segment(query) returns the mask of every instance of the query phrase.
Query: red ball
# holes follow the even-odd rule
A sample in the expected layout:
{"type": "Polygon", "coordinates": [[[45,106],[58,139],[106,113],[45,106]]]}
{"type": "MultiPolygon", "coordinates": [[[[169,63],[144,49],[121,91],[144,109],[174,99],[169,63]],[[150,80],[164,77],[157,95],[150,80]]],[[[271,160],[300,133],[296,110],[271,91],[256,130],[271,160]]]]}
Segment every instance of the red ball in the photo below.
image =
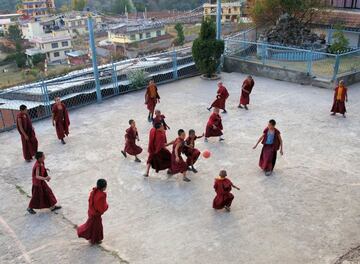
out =
{"type": "Polygon", "coordinates": [[[207,159],[208,158],[211,156],[211,152],[209,150],[205,150],[204,152],[203,150],[202,156],[207,159]]]}

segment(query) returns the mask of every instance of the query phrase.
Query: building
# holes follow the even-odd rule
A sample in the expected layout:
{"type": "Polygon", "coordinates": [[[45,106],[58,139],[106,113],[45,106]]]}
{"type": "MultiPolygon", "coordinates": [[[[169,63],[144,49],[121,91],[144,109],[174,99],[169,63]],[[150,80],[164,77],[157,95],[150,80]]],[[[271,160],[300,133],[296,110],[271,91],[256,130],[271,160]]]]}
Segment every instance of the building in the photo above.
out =
{"type": "Polygon", "coordinates": [[[71,65],[85,65],[89,63],[90,62],[89,55],[87,51],[77,50],[79,51],[75,51],[69,52],[65,55],[67,55],[68,64],[71,65]]]}
{"type": "Polygon", "coordinates": [[[72,39],[70,35],[67,31],[63,32],[59,31],[60,32],[54,32],[50,34],[45,34],[32,38],[31,41],[35,46],[35,48],[26,50],[26,54],[29,56],[32,56],[37,53],[42,53],[46,55],[46,58],[49,63],[60,62],[67,60],[67,53],[72,52],[72,44],[71,39],[72,39]]]}
{"type": "Polygon", "coordinates": [[[330,0],[330,5],[337,8],[341,8],[356,9],[360,9],[360,0],[330,0]]]}
{"type": "Polygon", "coordinates": [[[165,26],[160,23],[147,23],[141,24],[135,23],[131,24],[127,23],[128,24],[123,24],[117,25],[109,29],[108,34],[108,39],[111,43],[116,44],[130,44],[140,42],[146,40],[155,39],[160,38],[166,35],[165,26]]]}
{"type": "Polygon", "coordinates": [[[35,18],[48,15],[54,13],[55,11],[55,4],[54,0],[22,0],[21,4],[19,6],[18,13],[19,13],[25,17],[31,18],[33,17],[35,18]]]}
{"type": "Polygon", "coordinates": [[[18,25],[18,17],[21,15],[17,14],[2,14],[4,15],[0,15],[0,34],[5,34],[8,32],[8,28],[12,25],[18,25]]]}
{"type": "MultiPolygon", "coordinates": [[[[88,20],[87,14],[83,14],[79,12],[74,12],[76,13],[70,13],[65,15],[61,18],[64,28],[69,30],[69,31],[72,36],[79,35],[88,34],[87,18],[88,20]]],[[[102,21],[102,17],[98,15],[92,14],[94,30],[95,29],[100,29],[101,27],[102,21]]]]}
{"type": "MultiPolygon", "coordinates": [[[[245,1],[236,1],[238,2],[222,3],[221,5],[222,9],[221,16],[221,21],[222,23],[226,23],[230,22],[237,23],[240,21],[241,11],[243,4],[241,3],[245,1]]],[[[215,18],[217,14],[217,4],[215,3],[205,3],[203,6],[204,11],[203,12],[204,18],[215,18]]]]}

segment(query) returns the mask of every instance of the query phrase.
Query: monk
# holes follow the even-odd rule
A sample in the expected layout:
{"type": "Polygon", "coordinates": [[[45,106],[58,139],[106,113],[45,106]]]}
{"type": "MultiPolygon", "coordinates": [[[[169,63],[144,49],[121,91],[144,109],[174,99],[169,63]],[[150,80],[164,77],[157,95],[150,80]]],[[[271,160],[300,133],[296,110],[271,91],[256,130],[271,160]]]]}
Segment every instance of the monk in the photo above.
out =
{"type": "Polygon", "coordinates": [[[147,106],[148,111],[149,109],[148,122],[152,122],[155,108],[157,103],[160,103],[160,96],[159,96],[157,87],[152,79],[149,83],[145,96],[145,103],[147,106]]]}
{"type": "Polygon", "coordinates": [[[218,87],[216,99],[209,108],[207,108],[210,112],[213,107],[218,108],[223,110],[223,113],[227,113],[226,109],[225,108],[226,100],[228,99],[229,95],[229,94],[226,88],[221,81],[218,83],[218,87]]]}
{"type": "Polygon", "coordinates": [[[150,130],[149,137],[149,142],[148,149],[149,157],[148,155],[146,174],[145,172],[144,177],[149,177],[150,166],[158,173],[159,171],[168,169],[168,173],[171,174],[170,170],[171,164],[171,153],[166,147],[172,143],[167,143],[166,133],[163,124],[158,123],[150,130]]]}
{"type": "Polygon", "coordinates": [[[164,127],[165,130],[171,129],[170,128],[165,121],[166,116],[162,114],[160,110],[155,110],[155,116],[153,120],[153,126],[157,123],[162,123],[164,127]]]}
{"type": "Polygon", "coordinates": [[[346,111],[345,102],[348,102],[347,88],[344,86],[344,82],[342,79],[339,83],[339,85],[335,88],[334,99],[333,105],[331,110],[332,114],[330,115],[336,115],[336,113],[338,113],[342,114],[344,118],[346,118],[346,114],[345,116],[346,111]]]}
{"type": "Polygon", "coordinates": [[[227,177],[227,173],[225,170],[221,170],[219,174],[219,177],[215,179],[214,187],[216,194],[216,196],[213,201],[213,208],[219,210],[225,208],[226,211],[230,212],[231,208],[231,205],[234,198],[234,195],[231,193],[232,187],[238,190],[240,190],[240,188],[234,185],[227,177]]]}
{"type": "Polygon", "coordinates": [[[242,106],[242,104],[247,111],[248,109],[247,105],[250,103],[250,95],[255,84],[253,79],[252,76],[249,75],[244,81],[242,87],[240,101],[238,108],[243,108],[242,106]]]}
{"type": "Polygon", "coordinates": [[[35,155],[36,161],[33,167],[32,172],[32,195],[27,211],[31,214],[36,214],[35,209],[41,209],[48,208],[52,211],[55,211],[61,209],[61,206],[56,206],[57,200],[53,193],[51,189],[46,182],[51,180],[51,177],[47,175],[49,170],[45,167],[45,156],[43,152],[37,152],[35,155]]]}
{"type": "Polygon", "coordinates": [[[55,103],[52,108],[52,122],[53,126],[55,126],[58,139],[60,140],[62,144],[67,144],[64,140],[65,136],[69,136],[69,131],[70,121],[68,112],[66,107],[64,103],[62,103],[60,97],[56,97],[55,99],[55,103]]]}
{"type": "Polygon", "coordinates": [[[125,139],[125,147],[123,151],[121,151],[125,158],[127,157],[127,154],[134,156],[135,156],[135,162],[141,162],[141,160],[136,156],[138,155],[142,152],[142,148],[136,145],[136,140],[139,141],[139,137],[135,121],[131,119],[129,122],[130,127],[126,130],[125,139]]]}
{"type": "Polygon", "coordinates": [[[29,115],[27,112],[27,108],[24,104],[20,106],[20,111],[17,115],[16,124],[17,124],[17,128],[21,136],[23,155],[24,159],[28,162],[30,162],[34,156],[37,151],[38,147],[38,143],[32,123],[29,115]]]}
{"type": "Polygon", "coordinates": [[[260,168],[264,171],[266,176],[270,176],[272,173],[275,166],[277,156],[277,152],[280,148],[280,154],[283,155],[283,142],[281,136],[280,131],[275,128],[276,124],[276,120],[270,120],[266,129],[264,130],[262,135],[257,142],[253,149],[257,149],[256,148],[260,142],[264,145],[263,146],[260,157],[259,164],[260,168]]]}
{"type": "Polygon", "coordinates": [[[223,135],[222,129],[223,131],[222,121],[221,117],[219,113],[219,108],[214,108],[213,112],[210,116],[206,127],[205,138],[205,142],[207,142],[209,137],[219,137],[219,141],[223,141],[225,139],[221,136],[223,135]]]}
{"type": "Polygon", "coordinates": [[[100,244],[103,239],[103,233],[102,216],[108,209],[108,205],[106,200],[107,196],[105,192],[107,187],[107,183],[105,179],[98,179],[96,187],[94,187],[89,196],[88,203],[88,218],[85,224],[78,226],[77,231],[78,237],[84,238],[92,244],[100,244]]]}
{"type": "Polygon", "coordinates": [[[182,158],[181,154],[183,151],[185,142],[184,141],[186,137],[185,131],[183,129],[179,129],[181,130],[178,130],[178,138],[173,141],[173,147],[171,159],[171,173],[174,174],[181,173],[183,176],[183,181],[188,182],[192,181],[186,176],[188,167],[186,162],[182,158]]]}
{"type": "Polygon", "coordinates": [[[197,136],[194,129],[190,129],[189,132],[187,139],[185,140],[185,144],[184,153],[187,158],[187,160],[186,162],[188,166],[188,170],[192,171],[192,172],[196,173],[199,172],[195,169],[194,165],[199,157],[201,153],[200,152],[196,147],[195,149],[195,142],[196,140],[201,138],[204,137],[204,133],[203,132],[202,136],[197,136]]]}

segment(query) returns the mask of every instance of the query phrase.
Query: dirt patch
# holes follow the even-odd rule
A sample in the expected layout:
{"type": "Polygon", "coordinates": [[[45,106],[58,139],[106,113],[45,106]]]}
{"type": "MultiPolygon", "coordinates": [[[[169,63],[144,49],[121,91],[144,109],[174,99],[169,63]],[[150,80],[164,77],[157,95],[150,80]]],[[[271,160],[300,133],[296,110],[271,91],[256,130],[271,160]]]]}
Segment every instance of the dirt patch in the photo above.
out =
{"type": "Polygon", "coordinates": [[[348,252],[339,258],[334,264],[359,264],[360,262],[360,246],[353,248],[348,252]]]}

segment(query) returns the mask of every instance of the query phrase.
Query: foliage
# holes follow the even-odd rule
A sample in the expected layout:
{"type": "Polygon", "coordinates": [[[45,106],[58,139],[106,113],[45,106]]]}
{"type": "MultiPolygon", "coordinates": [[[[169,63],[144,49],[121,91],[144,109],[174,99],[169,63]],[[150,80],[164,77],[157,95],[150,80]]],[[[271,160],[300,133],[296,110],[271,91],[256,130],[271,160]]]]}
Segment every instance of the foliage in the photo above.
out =
{"type": "Polygon", "coordinates": [[[34,66],[38,65],[40,63],[44,62],[46,58],[46,55],[41,53],[37,54],[36,53],[33,57],[32,55],[32,62],[34,66]]]}
{"type": "Polygon", "coordinates": [[[18,67],[21,68],[25,68],[26,66],[27,59],[25,54],[23,53],[17,52],[19,53],[16,53],[15,57],[15,61],[18,67]]]}
{"type": "Polygon", "coordinates": [[[148,75],[144,70],[140,69],[140,70],[131,71],[128,75],[129,83],[130,81],[130,86],[133,88],[138,88],[143,87],[146,85],[148,77],[148,75]]]}
{"type": "Polygon", "coordinates": [[[111,13],[112,12],[116,14],[124,14],[125,12],[125,6],[127,12],[131,12],[134,11],[134,8],[131,1],[129,0],[114,0],[112,3],[111,13]]]}
{"type": "Polygon", "coordinates": [[[178,23],[175,25],[175,29],[177,32],[176,44],[182,46],[184,44],[185,40],[184,32],[183,27],[184,26],[180,23],[178,23]]]}
{"type": "Polygon", "coordinates": [[[329,48],[329,51],[332,53],[339,53],[343,52],[347,50],[349,45],[349,41],[345,36],[342,30],[343,28],[340,26],[342,25],[337,25],[333,28],[335,28],[335,30],[333,34],[333,42],[329,48]]]}
{"type": "Polygon", "coordinates": [[[220,59],[222,54],[224,50],[224,41],[216,39],[216,34],[215,23],[210,20],[204,20],[202,23],[199,37],[194,41],[192,48],[192,53],[196,66],[202,74],[204,74],[208,77],[213,76],[217,69],[220,64],[220,59]]]}
{"type": "Polygon", "coordinates": [[[23,37],[21,29],[16,25],[10,25],[6,34],[6,38],[10,41],[16,44],[17,43],[21,43],[23,41],[24,37],[23,37]]]}
{"type": "Polygon", "coordinates": [[[315,15],[322,11],[322,7],[324,7],[324,1],[320,0],[255,0],[255,2],[251,9],[250,13],[252,18],[257,25],[275,24],[277,20],[281,15],[286,13],[294,17],[302,23],[306,24],[310,22],[315,15]]]}
{"type": "Polygon", "coordinates": [[[72,0],[71,4],[72,10],[81,11],[83,11],[85,7],[87,4],[87,0],[72,0]]]}

